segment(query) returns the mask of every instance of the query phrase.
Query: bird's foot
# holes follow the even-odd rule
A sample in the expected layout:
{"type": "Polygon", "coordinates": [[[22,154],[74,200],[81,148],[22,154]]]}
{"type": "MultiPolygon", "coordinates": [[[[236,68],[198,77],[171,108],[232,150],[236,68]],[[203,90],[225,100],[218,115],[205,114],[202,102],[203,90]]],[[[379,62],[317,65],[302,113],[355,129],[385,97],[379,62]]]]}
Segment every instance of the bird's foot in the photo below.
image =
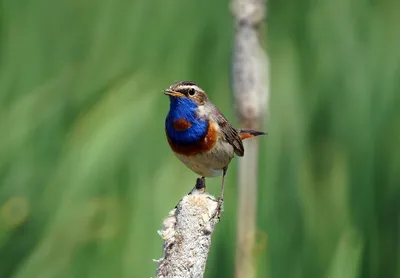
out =
{"type": "MultiPolygon", "coordinates": [[[[200,177],[202,178],[198,178],[197,177],[195,187],[186,195],[193,195],[202,194],[206,191],[205,178],[206,177],[200,177]]],[[[181,199],[175,207],[175,210],[178,206],[178,204],[183,200],[181,199]]]]}
{"type": "Polygon", "coordinates": [[[200,177],[202,178],[198,178],[197,177],[195,186],[188,194],[188,195],[197,194],[201,194],[205,193],[206,189],[205,181],[205,177],[200,177]]]}
{"type": "Polygon", "coordinates": [[[197,178],[195,188],[198,190],[204,190],[205,192],[206,188],[205,181],[205,177],[200,177],[202,178],[197,178]]]}
{"type": "Polygon", "coordinates": [[[217,218],[219,219],[217,220],[220,220],[220,216],[223,209],[223,198],[221,195],[219,198],[218,196],[217,202],[217,206],[213,214],[210,219],[211,220],[217,218]]]}

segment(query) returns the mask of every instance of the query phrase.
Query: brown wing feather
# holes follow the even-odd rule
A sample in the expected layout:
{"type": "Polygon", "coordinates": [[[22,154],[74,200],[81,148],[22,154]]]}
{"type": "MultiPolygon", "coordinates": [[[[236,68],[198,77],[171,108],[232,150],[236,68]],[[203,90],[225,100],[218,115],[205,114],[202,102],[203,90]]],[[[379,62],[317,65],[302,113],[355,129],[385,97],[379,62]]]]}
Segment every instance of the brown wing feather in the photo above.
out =
{"type": "Polygon", "coordinates": [[[235,153],[239,156],[243,156],[244,154],[244,149],[242,141],[236,129],[235,130],[232,126],[222,113],[215,108],[215,109],[219,112],[214,114],[218,115],[216,119],[219,126],[221,130],[225,137],[225,139],[229,144],[233,146],[235,153]]]}

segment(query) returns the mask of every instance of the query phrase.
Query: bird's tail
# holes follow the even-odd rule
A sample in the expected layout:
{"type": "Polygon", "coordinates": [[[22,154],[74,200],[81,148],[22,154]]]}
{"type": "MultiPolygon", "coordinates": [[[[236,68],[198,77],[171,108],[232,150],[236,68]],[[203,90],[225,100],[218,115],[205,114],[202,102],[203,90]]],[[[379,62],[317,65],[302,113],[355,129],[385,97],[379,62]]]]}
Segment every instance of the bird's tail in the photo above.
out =
{"type": "Polygon", "coordinates": [[[238,133],[240,138],[243,140],[249,138],[255,137],[256,136],[265,135],[266,133],[260,131],[250,130],[237,130],[238,133]]]}

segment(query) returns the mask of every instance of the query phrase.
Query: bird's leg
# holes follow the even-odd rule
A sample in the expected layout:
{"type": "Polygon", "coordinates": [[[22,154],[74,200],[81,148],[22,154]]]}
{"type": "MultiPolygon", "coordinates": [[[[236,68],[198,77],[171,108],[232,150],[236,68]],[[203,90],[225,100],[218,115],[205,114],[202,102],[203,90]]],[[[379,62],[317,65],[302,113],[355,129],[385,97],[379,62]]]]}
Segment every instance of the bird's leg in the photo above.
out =
{"type": "Polygon", "coordinates": [[[224,170],[223,171],[222,182],[220,195],[218,199],[219,200],[220,198],[222,202],[223,201],[224,187],[225,179],[227,171],[227,167],[226,167],[222,169],[224,170]]]}
{"type": "Polygon", "coordinates": [[[222,182],[221,188],[220,195],[217,200],[217,206],[215,212],[212,216],[211,218],[213,218],[217,216],[219,219],[220,213],[221,215],[223,201],[224,187],[225,179],[227,171],[227,167],[226,167],[223,169],[222,182]]]}
{"type": "Polygon", "coordinates": [[[202,178],[197,178],[195,188],[198,190],[204,190],[204,192],[206,188],[205,181],[205,177],[200,177],[202,178]]]}
{"type": "Polygon", "coordinates": [[[195,186],[188,194],[188,195],[192,195],[195,191],[196,193],[197,194],[201,194],[205,192],[206,191],[205,178],[206,177],[200,177],[202,178],[198,178],[197,177],[195,186]]]}

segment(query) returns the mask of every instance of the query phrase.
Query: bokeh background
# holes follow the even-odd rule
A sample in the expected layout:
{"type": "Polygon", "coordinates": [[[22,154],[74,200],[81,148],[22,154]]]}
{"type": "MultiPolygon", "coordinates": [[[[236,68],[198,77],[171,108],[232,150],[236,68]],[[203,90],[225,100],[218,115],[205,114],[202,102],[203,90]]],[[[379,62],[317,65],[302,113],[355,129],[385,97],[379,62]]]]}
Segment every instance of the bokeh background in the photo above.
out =
{"type": "MultiPolygon", "coordinates": [[[[178,161],[169,149],[164,133],[164,119],[168,109],[168,99],[160,92],[175,81],[189,79],[199,83],[228,118],[236,124],[229,81],[233,27],[228,1],[136,0],[0,0],[0,278],[100,277],[154,277],[157,264],[151,261],[161,257],[162,242],[157,233],[163,219],[179,200],[193,186],[196,176],[178,161]]],[[[400,277],[400,70],[399,1],[326,0],[318,1],[270,0],[267,39],[271,66],[271,91],[269,135],[261,140],[258,226],[259,230],[256,250],[257,276],[278,278],[301,277],[314,278],[400,277]]],[[[236,160],[227,177],[224,216],[213,237],[213,242],[205,277],[234,277],[236,197],[236,160]]],[[[208,188],[211,193],[218,194],[220,179],[208,179],[208,188]]]]}

